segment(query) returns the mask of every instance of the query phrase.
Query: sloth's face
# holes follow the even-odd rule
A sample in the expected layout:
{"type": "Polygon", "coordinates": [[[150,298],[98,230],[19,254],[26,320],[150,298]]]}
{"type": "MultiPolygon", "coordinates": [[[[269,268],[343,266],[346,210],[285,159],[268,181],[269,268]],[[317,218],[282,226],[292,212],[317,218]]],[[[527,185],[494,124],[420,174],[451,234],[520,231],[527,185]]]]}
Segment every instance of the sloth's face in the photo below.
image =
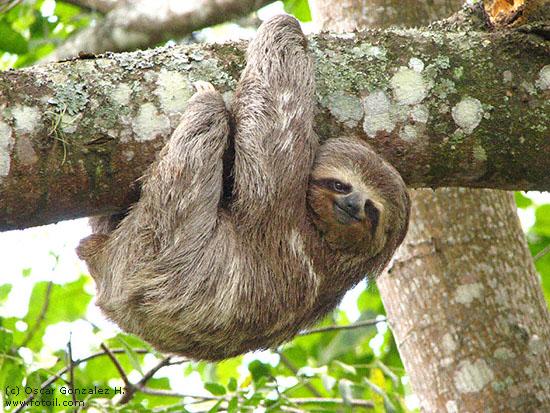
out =
{"type": "Polygon", "coordinates": [[[333,248],[354,251],[360,250],[370,256],[374,256],[383,248],[385,241],[385,207],[380,196],[375,189],[365,183],[357,172],[343,168],[336,168],[332,166],[316,165],[310,179],[308,195],[308,202],[313,220],[318,229],[333,248]]]}

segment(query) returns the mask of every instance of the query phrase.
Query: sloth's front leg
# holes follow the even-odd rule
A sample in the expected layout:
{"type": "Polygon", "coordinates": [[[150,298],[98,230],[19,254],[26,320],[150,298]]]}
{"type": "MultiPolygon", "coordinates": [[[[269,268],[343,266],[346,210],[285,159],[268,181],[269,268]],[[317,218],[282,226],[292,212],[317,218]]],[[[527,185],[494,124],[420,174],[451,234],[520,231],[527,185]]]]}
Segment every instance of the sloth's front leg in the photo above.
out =
{"type": "Polygon", "coordinates": [[[306,39],[297,20],[290,16],[279,15],[261,25],[255,39],[250,43],[247,53],[247,65],[241,77],[232,107],[235,118],[235,185],[233,205],[237,223],[251,227],[262,227],[258,223],[278,217],[285,219],[293,215],[290,211],[305,212],[305,197],[308,179],[317,145],[317,140],[312,127],[315,104],[314,95],[315,90],[313,60],[309,53],[306,39]]]}

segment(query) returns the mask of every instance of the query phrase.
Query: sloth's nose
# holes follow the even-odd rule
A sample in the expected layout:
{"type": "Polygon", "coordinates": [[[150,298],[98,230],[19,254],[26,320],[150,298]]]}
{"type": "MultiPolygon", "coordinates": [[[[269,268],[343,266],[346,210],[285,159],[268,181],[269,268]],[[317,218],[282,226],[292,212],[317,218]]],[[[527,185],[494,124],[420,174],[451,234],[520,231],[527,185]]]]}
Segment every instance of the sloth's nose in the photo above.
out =
{"type": "Polygon", "coordinates": [[[346,208],[346,212],[350,213],[350,215],[355,216],[359,212],[360,208],[360,206],[358,202],[354,199],[350,197],[349,197],[345,200],[344,204],[346,208]]]}
{"type": "Polygon", "coordinates": [[[358,221],[362,221],[365,217],[363,203],[359,194],[351,192],[351,194],[344,196],[338,204],[344,211],[347,214],[352,218],[358,221]]]}

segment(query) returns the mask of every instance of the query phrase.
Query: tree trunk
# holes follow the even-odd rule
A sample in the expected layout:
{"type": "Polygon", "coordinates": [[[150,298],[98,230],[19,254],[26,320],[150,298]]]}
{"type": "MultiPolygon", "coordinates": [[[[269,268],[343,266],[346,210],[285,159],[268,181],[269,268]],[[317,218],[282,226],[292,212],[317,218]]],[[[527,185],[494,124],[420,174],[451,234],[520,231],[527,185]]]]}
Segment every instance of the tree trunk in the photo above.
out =
{"type": "MultiPolygon", "coordinates": [[[[528,249],[516,213],[516,207],[510,194],[498,191],[454,189],[448,188],[434,193],[426,190],[415,192],[409,233],[390,274],[382,277],[378,284],[399,349],[414,390],[420,400],[423,411],[448,413],[494,411],[503,412],[534,412],[550,410],[550,347],[549,316],[528,249]]],[[[340,15],[337,28],[350,29],[353,12],[358,13],[366,6],[361,1],[345,0],[346,8],[335,7],[328,1],[316,1],[314,9],[321,18],[325,10],[324,27],[330,27],[330,18],[335,11],[346,10],[347,20],[340,15]]],[[[403,2],[394,2],[398,8],[403,2]]]]}
{"type": "Polygon", "coordinates": [[[516,207],[512,195],[504,191],[461,189],[442,189],[437,191],[419,190],[413,192],[413,206],[409,232],[389,272],[380,278],[378,284],[401,356],[424,412],[550,412],[550,319],[539,281],[516,212],[516,207]]]}

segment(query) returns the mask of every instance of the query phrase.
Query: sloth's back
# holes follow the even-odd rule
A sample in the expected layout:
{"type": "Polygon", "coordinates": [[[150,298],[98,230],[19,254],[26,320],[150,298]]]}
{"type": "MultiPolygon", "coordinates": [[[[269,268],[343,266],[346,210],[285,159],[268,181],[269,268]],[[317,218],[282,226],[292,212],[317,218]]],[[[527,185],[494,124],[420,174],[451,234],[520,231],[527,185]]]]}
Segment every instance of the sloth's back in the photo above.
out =
{"type": "MultiPolygon", "coordinates": [[[[193,244],[188,243],[189,236],[183,227],[173,240],[176,246],[181,243],[182,249],[170,247],[170,256],[163,255],[162,250],[154,254],[142,251],[148,262],[141,262],[137,265],[123,265],[114,258],[109,268],[119,273],[106,278],[114,281],[123,280],[121,284],[109,286],[118,294],[110,294],[98,285],[98,304],[110,318],[125,330],[141,337],[162,351],[179,354],[198,359],[222,359],[256,349],[271,347],[289,339],[318,316],[311,311],[315,308],[322,275],[316,271],[314,261],[310,256],[309,226],[285,231],[282,227],[278,239],[268,238],[240,233],[229,219],[221,219],[210,236],[198,236],[193,244]]],[[[108,256],[115,257],[124,252],[110,250],[108,256]]],[[[142,243],[150,247],[154,244],[146,241],[142,243]]]]}

